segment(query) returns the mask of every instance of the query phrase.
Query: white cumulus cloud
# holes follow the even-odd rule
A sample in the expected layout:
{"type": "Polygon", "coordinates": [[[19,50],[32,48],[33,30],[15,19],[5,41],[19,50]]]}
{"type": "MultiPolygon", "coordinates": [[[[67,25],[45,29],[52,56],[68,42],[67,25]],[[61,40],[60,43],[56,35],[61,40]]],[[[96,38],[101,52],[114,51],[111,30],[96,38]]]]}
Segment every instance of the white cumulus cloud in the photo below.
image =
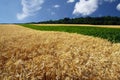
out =
{"type": "Polygon", "coordinates": [[[32,16],[43,7],[40,6],[44,3],[44,0],[21,0],[21,3],[23,7],[22,10],[22,12],[17,14],[17,18],[18,20],[22,20],[30,16],[32,16]]]}
{"type": "Polygon", "coordinates": [[[86,16],[91,14],[96,11],[99,5],[99,0],[78,0],[80,1],[76,3],[73,13],[75,15],[79,15],[79,14],[83,16],[86,16]]]}
{"type": "Polygon", "coordinates": [[[57,4],[52,7],[56,8],[59,8],[61,6],[57,4]]]}
{"type": "Polygon", "coordinates": [[[119,3],[116,8],[119,12],[120,10],[120,3],[119,3]]]}
{"type": "Polygon", "coordinates": [[[68,0],[67,3],[71,3],[75,2],[75,0],[68,0]]]}

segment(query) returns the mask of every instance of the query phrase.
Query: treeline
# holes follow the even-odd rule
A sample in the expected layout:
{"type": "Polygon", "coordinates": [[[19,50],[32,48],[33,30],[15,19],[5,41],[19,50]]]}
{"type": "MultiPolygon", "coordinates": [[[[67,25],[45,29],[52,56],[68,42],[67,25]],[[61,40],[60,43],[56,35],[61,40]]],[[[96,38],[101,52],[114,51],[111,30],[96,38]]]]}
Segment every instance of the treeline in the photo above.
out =
{"type": "Polygon", "coordinates": [[[114,17],[108,16],[105,16],[101,17],[87,17],[73,18],[67,18],[67,17],[63,19],[55,20],[44,21],[40,22],[36,22],[36,24],[42,24],[46,23],[51,24],[88,24],[101,25],[120,25],[120,17],[114,17]]]}

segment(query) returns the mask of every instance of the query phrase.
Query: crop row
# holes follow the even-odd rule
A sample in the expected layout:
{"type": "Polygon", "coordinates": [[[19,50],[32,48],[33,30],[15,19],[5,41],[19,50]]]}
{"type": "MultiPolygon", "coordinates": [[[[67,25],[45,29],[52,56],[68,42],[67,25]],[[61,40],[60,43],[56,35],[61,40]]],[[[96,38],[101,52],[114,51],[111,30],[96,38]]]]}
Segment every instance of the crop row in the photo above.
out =
{"type": "Polygon", "coordinates": [[[38,30],[49,31],[59,31],[72,33],[76,33],[81,34],[88,35],[96,37],[98,37],[109,40],[109,41],[113,42],[117,43],[115,42],[120,42],[120,29],[112,28],[103,28],[97,27],[83,26],[43,26],[28,24],[19,24],[21,25],[25,27],[26,27],[38,30]]]}

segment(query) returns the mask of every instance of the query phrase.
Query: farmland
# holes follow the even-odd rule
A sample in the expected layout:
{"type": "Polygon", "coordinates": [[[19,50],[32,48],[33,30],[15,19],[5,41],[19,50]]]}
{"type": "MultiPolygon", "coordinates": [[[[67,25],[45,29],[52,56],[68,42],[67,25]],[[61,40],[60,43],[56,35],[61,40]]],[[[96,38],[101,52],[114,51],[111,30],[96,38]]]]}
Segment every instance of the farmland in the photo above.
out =
{"type": "Polygon", "coordinates": [[[42,30],[45,31],[43,30],[48,31],[59,31],[72,33],[76,33],[81,34],[88,35],[96,37],[100,37],[101,38],[106,39],[112,42],[120,42],[120,26],[114,26],[108,25],[110,26],[105,26],[95,25],[97,26],[93,25],[81,25],[83,26],[75,25],[73,24],[72,26],[63,24],[52,24],[52,25],[51,27],[49,23],[47,26],[43,24],[34,25],[30,24],[22,24],[22,26],[38,30],[42,30]]]}
{"type": "Polygon", "coordinates": [[[19,25],[8,24],[10,25],[0,25],[0,80],[119,80],[120,78],[120,47],[120,33],[120,29],[100,28],[94,27],[90,27],[66,26],[38,26],[25,24],[19,25]],[[90,35],[92,36],[87,36],[90,35]],[[113,43],[116,42],[118,43],[113,43]]]}

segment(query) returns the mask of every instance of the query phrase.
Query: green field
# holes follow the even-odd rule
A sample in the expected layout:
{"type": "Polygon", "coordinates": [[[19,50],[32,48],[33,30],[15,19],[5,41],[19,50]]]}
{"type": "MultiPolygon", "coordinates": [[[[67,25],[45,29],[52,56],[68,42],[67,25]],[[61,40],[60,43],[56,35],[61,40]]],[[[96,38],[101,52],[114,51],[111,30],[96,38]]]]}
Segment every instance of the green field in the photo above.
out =
{"type": "Polygon", "coordinates": [[[83,26],[41,26],[29,24],[19,24],[25,27],[37,30],[48,31],[59,31],[64,32],[75,33],[87,35],[91,36],[98,37],[109,40],[110,41],[114,43],[116,43],[120,42],[120,29],[112,28],[103,28],[97,27],[83,26]]]}

